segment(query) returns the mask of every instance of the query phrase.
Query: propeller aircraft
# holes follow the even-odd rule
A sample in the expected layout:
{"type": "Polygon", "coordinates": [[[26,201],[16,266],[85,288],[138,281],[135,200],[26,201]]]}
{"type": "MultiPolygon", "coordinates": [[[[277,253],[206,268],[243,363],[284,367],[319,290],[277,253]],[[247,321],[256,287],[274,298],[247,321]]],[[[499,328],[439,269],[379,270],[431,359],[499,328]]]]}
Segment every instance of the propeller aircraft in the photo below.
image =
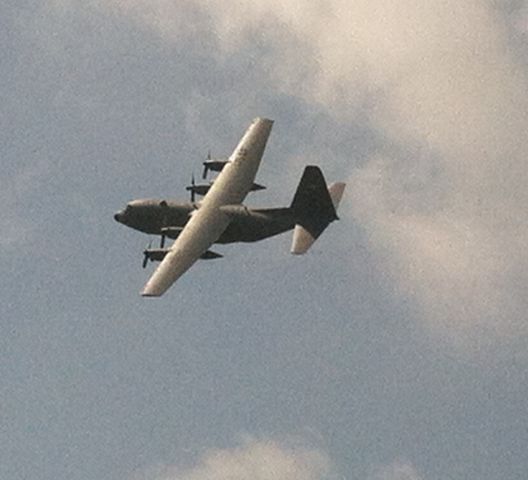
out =
{"type": "Polygon", "coordinates": [[[241,204],[250,191],[265,189],[254,181],[273,123],[272,119],[256,118],[251,124],[230,157],[225,160],[212,159],[209,153],[204,164],[204,180],[210,170],[219,173],[209,184],[196,184],[193,174],[190,186],[186,187],[191,196],[191,201],[187,203],[155,199],[133,200],[113,216],[115,220],[131,228],[147,233],[161,236],[160,248],[148,248],[144,250],[143,268],[151,261],[161,262],[144,287],[141,295],[149,297],[159,297],[199,259],[215,259],[223,256],[209,249],[214,243],[255,242],[293,229],[292,254],[304,254],[331,222],[338,219],[336,211],[346,184],[339,182],[327,186],[321,170],[316,166],[306,166],[290,206],[281,208],[249,208],[241,204]],[[165,249],[166,238],[174,239],[173,245],[165,249]],[[195,202],[195,195],[203,196],[203,200],[195,202]]]}

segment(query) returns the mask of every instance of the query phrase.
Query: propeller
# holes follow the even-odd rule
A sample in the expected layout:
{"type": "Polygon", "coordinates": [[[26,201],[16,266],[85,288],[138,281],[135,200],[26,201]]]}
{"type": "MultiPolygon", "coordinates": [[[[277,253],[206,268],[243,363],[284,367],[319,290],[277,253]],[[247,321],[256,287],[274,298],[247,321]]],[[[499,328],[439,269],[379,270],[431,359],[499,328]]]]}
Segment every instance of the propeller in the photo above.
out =
{"type": "Polygon", "coordinates": [[[150,240],[148,245],[144,252],[144,257],[142,265],[143,269],[145,269],[148,263],[149,258],[148,251],[151,247],[152,241],[150,240]]]}
{"type": "Polygon", "coordinates": [[[191,203],[194,203],[194,199],[196,198],[196,192],[194,188],[196,186],[196,182],[194,179],[194,171],[191,176],[191,188],[189,189],[191,192],[191,203]]]}
{"type": "Polygon", "coordinates": [[[206,179],[208,171],[209,171],[209,166],[207,162],[208,162],[212,159],[211,152],[209,149],[206,159],[206,162],[204,162],[204,168],[202,176],[202,179],[206,179]]]}
{"type": "Polygon", "coordinates": [[[184,189],[191,193],[191,203],[194,203],[194,199],[196,198],[196,182],[194,178],[194,171],[193,174],[191,176],[191,184],[184,189]]]}
{"type": "MultiPolygon", "coordinates": [[[[162,208],[162,217],[161,219],[162,227],[166,227],[168,222],[168,206],[167,201],[163,200],[159,203],[162,208]]],[[[160,242],[160,248],[164,248],[165,242],[165,235],[162,230],[160,242]]]]}

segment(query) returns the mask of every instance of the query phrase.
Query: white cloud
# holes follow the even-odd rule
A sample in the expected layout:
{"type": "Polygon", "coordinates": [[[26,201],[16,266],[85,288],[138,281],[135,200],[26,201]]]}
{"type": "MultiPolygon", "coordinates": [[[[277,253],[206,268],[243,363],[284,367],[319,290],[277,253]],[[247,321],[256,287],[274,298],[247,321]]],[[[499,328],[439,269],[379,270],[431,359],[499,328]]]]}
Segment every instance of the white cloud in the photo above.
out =
{"type": "Polygon", "coordinates": [[[133,480],[290,480],[319,480],[327,478],[330,473],[330,462],[326,455],[318,450],[301,447],[286,446],[272,440],[247,440],[243,445],[230,449],[209,450],[195,467],[184,469],[173,466],[159,466],[150,470],[134,476],[133,480]]]}
{"type": "Polygon", "coordinates": [[[386,466],[376,468],[368,478],[368,480],[425,480],[416,470],[415,467],[407,462],[400,461],[396,461],[391,464],[386,466]]]}
{"type": "Polygon", "coordinates": [[[101,2],[105,7],[130,16],[174,42],[189,34],[198,41],[204,36],[212,37],[221,51],[231,54],[255,41],[270,46],[265,58],[260,59],[267,76],[262,81],[272,81],[279,90],[317,104],[346,125],[362,114],[387,145],[360,169],[352,169],[348,194],[352,196],[350,216],[365,228],[382,264],[403,294],[412,298],[429,325],[453,339],[478,346],[489,340],[527,333],[521,321],[528,304],[528,212],[528,177],[525,155],[528,150],[528,124],[527,73],[508,44],[507,22],[501,20],[497,2],[448,0],[441,2],[434,0],[340,0],[305,2],[298,0],[181,2],[136,0],[129,2],[101,2]]]}

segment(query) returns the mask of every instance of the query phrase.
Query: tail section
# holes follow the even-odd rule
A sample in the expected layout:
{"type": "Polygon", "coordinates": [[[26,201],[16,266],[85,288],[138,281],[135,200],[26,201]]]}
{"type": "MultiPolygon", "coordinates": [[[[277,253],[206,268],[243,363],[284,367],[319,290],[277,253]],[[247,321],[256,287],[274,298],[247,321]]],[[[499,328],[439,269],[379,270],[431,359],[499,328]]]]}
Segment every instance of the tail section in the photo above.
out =
{"type": "Polygon", "coordinates": [[[335,209],[337,210],[338,207],[340,202],[343,195],[346,184],[342,182],[337,182],[330,184],[328,187],[328,191],[332,200],[335,209]]]}
{"type": "Polygon", "coordinates": [[[294,215],[296,224],[294,229],[291,253],[296,254],[302,254],[306,252],[331,222],[337,219],[336,209],[341,199],[345,187],[345,183],[334,183],[327,188],[323,174],[317,166],[307,166],[305,169],[291,205],[294,215]]]}

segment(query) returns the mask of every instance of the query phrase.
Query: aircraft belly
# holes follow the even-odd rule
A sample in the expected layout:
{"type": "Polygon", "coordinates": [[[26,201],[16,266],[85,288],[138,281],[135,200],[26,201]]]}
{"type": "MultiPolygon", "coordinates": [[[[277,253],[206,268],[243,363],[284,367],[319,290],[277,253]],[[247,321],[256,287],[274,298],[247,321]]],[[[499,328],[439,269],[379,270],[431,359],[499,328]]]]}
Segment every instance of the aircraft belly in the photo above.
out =
{"type": "Polygon", "coordinates": [[[249,210],[247,215],[239,216],[234,217],[216,242],[218,243],[249,242],[258,241],[284,232],[293,229],[295,223],[292,214],[288,208],[282,209],[272,209],[256,211],[249,210]]]}

